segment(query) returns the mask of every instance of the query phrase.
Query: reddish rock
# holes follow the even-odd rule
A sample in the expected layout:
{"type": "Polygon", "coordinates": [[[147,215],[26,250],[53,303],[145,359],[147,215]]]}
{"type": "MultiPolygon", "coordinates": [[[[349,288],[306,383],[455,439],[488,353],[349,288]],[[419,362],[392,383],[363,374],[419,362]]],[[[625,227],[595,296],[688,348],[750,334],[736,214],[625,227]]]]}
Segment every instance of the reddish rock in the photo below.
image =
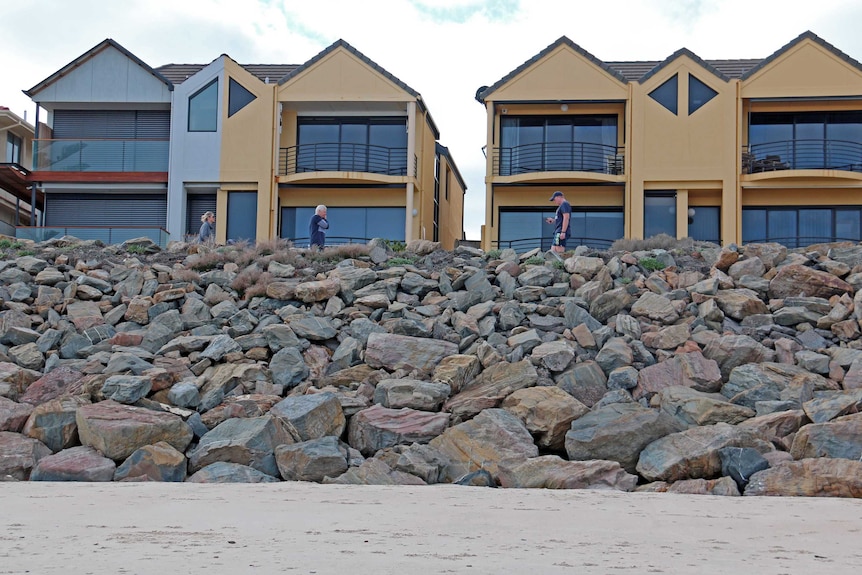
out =
{"type": "Polygon", "coordinates": [[[777,273],[769,285],[769,297],[775,299],[800,296],[829,298],[834,295],[841,295],[845,293],[853,294],[854,290],[850,284],[829,273],[816,270],[802,265],[793,264],[779,268],[777,273]]]}
{"type": "Polygon", "coordinates": [[[29,386],[24,394],[20,397],[19,401],[36,405],[40,404],[64,395],[72,395],[81,392],[84,374],[76,370],[64,366],[53,370],[39,379],[29,386]]]}
{"type": "Polygon", "coordinates": [[[30,481],[71,481],[104,482],[112,481],[116,465],[113,461],[105,457],[91,447],[77,446],[59,452],[41,459],[33,469],[30,477],[30,481]]]}

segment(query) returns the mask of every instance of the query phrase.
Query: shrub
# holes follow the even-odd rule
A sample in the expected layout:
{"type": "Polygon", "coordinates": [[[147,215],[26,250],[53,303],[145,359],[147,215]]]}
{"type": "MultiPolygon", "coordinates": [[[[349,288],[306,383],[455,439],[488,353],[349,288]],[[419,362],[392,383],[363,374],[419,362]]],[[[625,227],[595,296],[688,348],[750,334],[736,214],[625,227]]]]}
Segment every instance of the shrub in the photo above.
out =
{"type": "Polygon", "coordinates": [[[639,260],[639,265],[644,269],[648,271],[656,271],[664,269],[665,265],[661,262],[655,258],[643,258],[639,260]]]}
{"type": "Polygon", "coordinates": [[[670,251],[676,249],[686,251],[692,251],[695,242],[689,238],[677,239],[666,234],[659,234],[649,238],[643,239],[634,239],[622,238],[615,241],[611,247],[611,251],[622,251],[626,252],[647,251],[657,249],[662,249],[670,251]]]}

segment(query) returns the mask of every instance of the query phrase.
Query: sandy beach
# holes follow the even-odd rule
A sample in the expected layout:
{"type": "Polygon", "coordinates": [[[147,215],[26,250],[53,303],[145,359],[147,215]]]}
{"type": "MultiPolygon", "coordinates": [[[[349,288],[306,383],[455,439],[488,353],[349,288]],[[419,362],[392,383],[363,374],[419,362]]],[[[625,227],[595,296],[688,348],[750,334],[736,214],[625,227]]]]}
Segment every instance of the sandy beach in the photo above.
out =
{"type": "Polygon", "coordinates": [[[862,500],[784,498],[738,498],[583,491],[507,490],[445,486],[423,487],[363,487],[288,483],[271,485],[106,484],[0,483],[0,574],[68,574],[303,573],[315,574],[492,573],[756,573],[760,575],[807,573],[858,573],[862,558],[862,500]]]}

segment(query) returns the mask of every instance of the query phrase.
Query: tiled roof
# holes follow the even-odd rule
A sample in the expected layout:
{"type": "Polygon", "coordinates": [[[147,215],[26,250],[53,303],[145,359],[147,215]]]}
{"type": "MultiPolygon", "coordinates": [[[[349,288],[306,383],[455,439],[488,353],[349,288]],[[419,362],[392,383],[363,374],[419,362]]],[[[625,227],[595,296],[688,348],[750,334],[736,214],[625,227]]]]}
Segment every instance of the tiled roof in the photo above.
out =
{"type": "MultiPolygon", "coordinates": [[[[239,64],[246,70],[262,81],[268,78],[270,83],[276,83],[283,77],[290,73],[298,67],[298,65],[286,64],[239,64]]],[[[174,84],[179,84],[198,72],[209,64],[168,64],[155,68],[158,72],[167,78],[174,84]]]]}

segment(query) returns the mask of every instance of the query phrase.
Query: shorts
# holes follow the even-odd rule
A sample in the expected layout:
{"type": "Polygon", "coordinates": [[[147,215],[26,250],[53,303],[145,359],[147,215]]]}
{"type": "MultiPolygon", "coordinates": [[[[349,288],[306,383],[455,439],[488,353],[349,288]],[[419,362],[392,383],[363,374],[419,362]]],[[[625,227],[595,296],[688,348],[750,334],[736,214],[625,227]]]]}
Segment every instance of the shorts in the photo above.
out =
{"type": "Polygon", "coordinates": [[[553,237],[552,246],[566,247],[567,237],[561,238],[561,232],[556,232],[553,237]]]}

